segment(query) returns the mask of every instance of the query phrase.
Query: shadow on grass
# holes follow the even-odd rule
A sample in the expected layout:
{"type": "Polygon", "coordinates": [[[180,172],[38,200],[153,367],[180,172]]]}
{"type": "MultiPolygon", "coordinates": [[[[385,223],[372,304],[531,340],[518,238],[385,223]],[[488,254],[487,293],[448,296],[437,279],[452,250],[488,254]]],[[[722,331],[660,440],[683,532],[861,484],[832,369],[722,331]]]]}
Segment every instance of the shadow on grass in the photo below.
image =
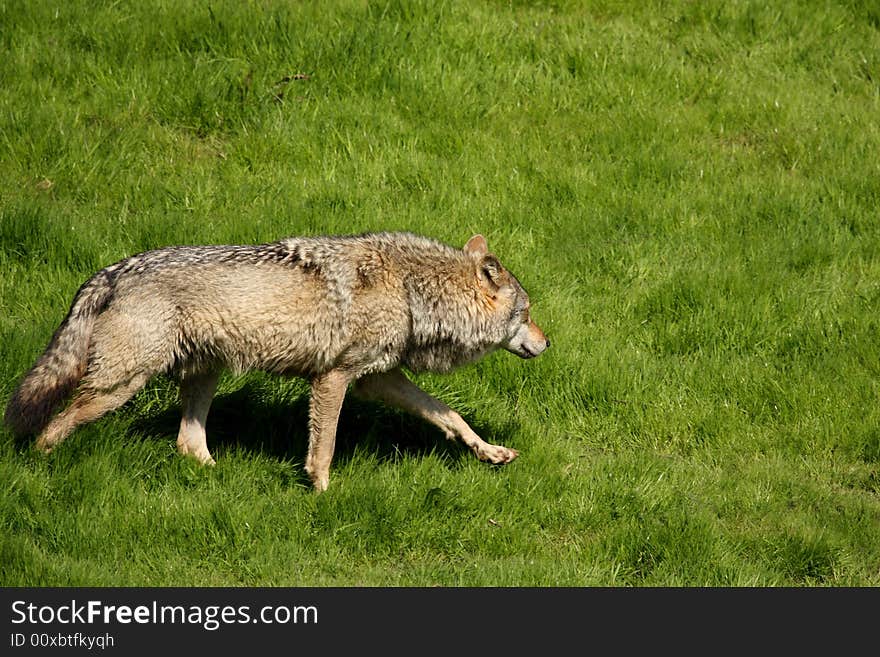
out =
{"type": "MultiPolygon", "coordinates": [[[[214,397],[207,422],[208,447],[215,456],[227,450],[241,450],[303,464],[307,454],[309,399],[307,393],[290,402],[267,401],[256,386],[246,385],[234,392],[214,397]]],[[[357,451],[372,453],[382,462],[403,457],[437,455],[453,469],[461,467],[462,457],[471,457],[464,444],[447,440],[442,432],[423,420],[379,403],[363,401],[349,391],[340,414],[333,464],[348,462],[357,451]]],[[[172,440],[176,437],[180,420],[180,406],[176,405],[160,413],[136,419],[130,426],[130,431],[155,439],[172,440]]],[[[507,444],[518,426],[512,419],[499,426],[490,426],[465,417],[472,428],[488,442],[507,444]]],[[[304,469],[299,467],[300,477],[303,483],[309,482],[304,469]]]]}

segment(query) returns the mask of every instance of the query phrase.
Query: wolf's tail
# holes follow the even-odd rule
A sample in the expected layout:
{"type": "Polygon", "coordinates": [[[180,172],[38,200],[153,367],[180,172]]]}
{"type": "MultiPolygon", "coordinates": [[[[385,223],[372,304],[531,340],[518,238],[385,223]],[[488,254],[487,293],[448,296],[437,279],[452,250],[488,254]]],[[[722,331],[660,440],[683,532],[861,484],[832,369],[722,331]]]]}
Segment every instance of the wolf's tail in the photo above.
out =
{"type": "Polygon", "coordinates": [[[20,383],[8,402],[5,413],[5,423],[18,435],[39,433],[45,427],[60,404],[70,395],[87,370],[89,346],[95,320],[108,304],[113,295],[115,279],[113,266],[99,272],[80,287],[67,315],[55,332],[46,349],[20,383]]]}

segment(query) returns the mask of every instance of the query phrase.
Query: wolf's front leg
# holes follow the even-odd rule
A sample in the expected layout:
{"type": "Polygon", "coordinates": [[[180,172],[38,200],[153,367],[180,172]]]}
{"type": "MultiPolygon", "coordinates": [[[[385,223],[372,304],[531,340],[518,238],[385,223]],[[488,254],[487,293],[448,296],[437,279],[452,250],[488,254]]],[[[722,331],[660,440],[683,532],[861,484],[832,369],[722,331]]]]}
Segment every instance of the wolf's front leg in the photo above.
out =
{"type": "Polygon", "coordinates": [[[458,438],[469,447],[480,460],[498,464],[508,463],[518,456],[518,451],[503,446],[490,444],[481,439],[461,417],[461,416],[445,404],[425,392],[409,380],[399,368],[383,373],[365,376],[357,382],[355,390],[361,397],[383,401],[418,416],[440,428],[450,439],[458,438]]]}
{"type": "Polygon", "coordinates": [[[335,448],[335,443],[338,420],[348,383],[352,380],[349,374],[340,370],[333,370],[313,378],[311,386],[310,411],[309,423],[310,435],[305,468],[316,490],[320,492],[326,490],[329,482],[329,470],[335,448]]]}
{"type": "Polygon", "coordinates": [[[216,390],[219,379],[219,371],[208,371],[210,372],[185,374],[181,377],[180,390],[182,417],[177,442],[178,451],[181,455],[193,457],[203,464],[214,466],[215,462],[208,449],[206,435],[206,422],[211,403],[216,390]]]}

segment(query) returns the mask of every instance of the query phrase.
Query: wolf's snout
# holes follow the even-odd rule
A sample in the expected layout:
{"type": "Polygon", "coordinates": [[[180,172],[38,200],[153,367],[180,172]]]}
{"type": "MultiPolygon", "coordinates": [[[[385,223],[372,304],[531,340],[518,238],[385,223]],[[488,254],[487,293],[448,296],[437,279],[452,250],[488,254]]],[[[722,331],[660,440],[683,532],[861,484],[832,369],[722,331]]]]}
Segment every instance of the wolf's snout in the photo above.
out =
{"type": "Polygon", "coordinates": [[[545,350],[549,348],[550,344],[550,340],[545,338],[543,340],[539,340],[534,342],[528,346],[530,351],[535,356],[541,355],[545,350]]]}
{"type": "Polygon", "coordinates": [[[538,326],[531,322],[529,325],[523,326],[517,334],[506,346],[508,350],[523,358],[528,359],[535,358],[544,352],[550,345],[550,341],[544,334],[538,326]]]}
{"type": "Polygon", "coordinates": [[[527,342],[529,343],[529,349],[537,356],[550,347],[550,340],[538,326],[531,321],[529,328],[529,338],[527,342]]]}

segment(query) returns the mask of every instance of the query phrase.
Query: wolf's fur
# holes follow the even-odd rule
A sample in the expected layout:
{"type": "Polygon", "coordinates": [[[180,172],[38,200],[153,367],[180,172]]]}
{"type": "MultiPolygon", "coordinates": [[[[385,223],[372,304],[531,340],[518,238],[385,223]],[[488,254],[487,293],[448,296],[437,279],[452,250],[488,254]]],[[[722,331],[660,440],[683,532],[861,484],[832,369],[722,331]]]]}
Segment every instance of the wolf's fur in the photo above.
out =
{"type": "Polygon", "coordinates": [[[482,441],[456,413],[411,383],[398,367],[443,372],[472,361],[501,346],[527,359],[541,353],[550,343],[529,316],[529,299],[518,281],[489,253],[483,236],[474,236],[462,250],[411,233],[377,233],[354,236],[286,239],[265,245],[169,247],[129,257],[98,272],[78,290],[69,312],[45,350],[8,401],[6,423],[19,434],[39,433],[36,446],[48,453],[78,425],[93,420],[124,403],[154,375],[165,372],[179,377],[183,415],[177,441],[180,452],[213,464],[205,438],[205,422],[221,368],[256,369],[311,379],[310,437],[306,468],[319,491],[327,487],[339,412],[348,385],[355,381],[358,394],[397,405],[439,426],[450,437],[460,438],[481,459],[503,464],[516,457],[516,451],[482,441]],[[75,389],[74,399],[61,413],[52,415],[75,389]]]}

